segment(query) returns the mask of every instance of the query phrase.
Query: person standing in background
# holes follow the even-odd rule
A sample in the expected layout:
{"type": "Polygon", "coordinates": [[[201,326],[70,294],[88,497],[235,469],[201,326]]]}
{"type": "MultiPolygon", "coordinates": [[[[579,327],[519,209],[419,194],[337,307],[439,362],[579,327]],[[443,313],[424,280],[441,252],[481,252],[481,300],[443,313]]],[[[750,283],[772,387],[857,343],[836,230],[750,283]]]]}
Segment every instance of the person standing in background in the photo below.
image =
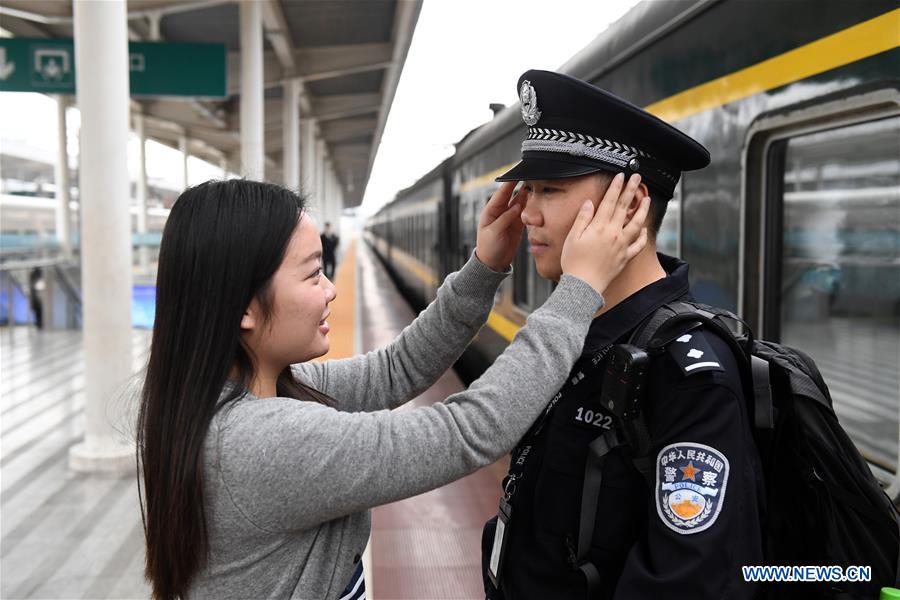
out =
{"type": "Polygon", "coordinates": [[[325,276],[330,280],[333,280],[336,264],[336,250],[339,244],[339,236],[332,232],[330,222],[326,222],[324,226],[324,232],[320,235],[322,247],[322,261],[325,276]]]}
{"type": "Polygon", "coordinates": [[[34,315],[34,323],[38,330],[43,330],[43,306],[42,297],[45,286],[41,267],[34,267],[29,275],[29,295],[30,305],[34,315]]]}

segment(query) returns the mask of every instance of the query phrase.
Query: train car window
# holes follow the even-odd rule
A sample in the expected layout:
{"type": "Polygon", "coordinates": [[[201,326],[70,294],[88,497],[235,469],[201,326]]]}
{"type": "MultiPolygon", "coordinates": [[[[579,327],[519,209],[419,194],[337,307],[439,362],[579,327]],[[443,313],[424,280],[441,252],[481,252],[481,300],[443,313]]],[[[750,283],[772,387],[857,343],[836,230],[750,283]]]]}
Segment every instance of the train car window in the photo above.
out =
{"type": "Polygon", "coordinates": [[[657,236],[656,241],[657,251],[661,253],[676,257],[681,257],[681,218],[683,175],[675,189],[672,199],[668,202],[668,206],[657,236]]]}
{"type": "Polygon", "coordinates": [[[469,221],[470,225],[468,233],[470,242],[469,250],[470,254],[475,247],[477,239],[477,230],[480,212],[480,211],[484,204],[480,204],[477,197],[472,199],[470,206],[470,219],[469,221]]]}
{"type": "Polygon", "coordinates": [[[461,195],[455,194],[451,197],[449,205],[445,207],[446,215],[446,225],[443,231],[446,237],[445,244],[441,251],[448,253],[444,267],[444,274],[448,274],[460,268],[466,257],[460,256],[460,240],[459,236],[460,228],[460,215],[461,195]]]}
{"type": "Polygon", "coordinates": [[[439,262],[439,257],[438,253],[440,237],[438,233],[440,231],[438,206],[436,205],[429,221],[429,253],[430,263],[439,282],[441,281],[441,272],[439,262]]]}
{"type": "Polygon", "coordinates": [[[480,218],[480,214],[490,197],[490,194],[489,196],[474,199],[471,206],[471,217],[473,226],[472,231],[474,236],[477,232],[477,225],[480,218]]]}
{"type": "Polygon", "coordinates": [[[527,231],[523,231],[519,247],[514,261],[512,279],[513,277],[513,304],[525,310],[529,310],[529,298],[528,298],[530,274],[533,269],[531,257],[528,251],[527,231]]]}
{"type": "Polygon", "coordinates": [[[539,308],[549,297],[555,286],[554,282],[539,276],[533,265],[529,266],[532,273],[533,289],[531,308],[533,310],[539,308]]]}
{"type": "Polygon", "coordinates": [[[777,292],[777,306],[767,306],[767,314],[778,315],[777,328],[781,342],[807,351],[819,366],[831,392],[840,421],[869,461],[875,465],[896,473],[898,466],[898,412],[900,408],[900,207],[900,115],[787,138],[771,146],[770,152],[783,167],[771,173],[781,197],[780,223],[770,229],[778,247],[770,256],[778,256],[777,272],[772,291],[777,292]]]}
{"type": "Polygon", "coordinates": [[[470,218],[471,213],[469,207],[472,202],[469,198],[464,198],[461,203],[459,208],[460,224],[460,244],[462,256],[461,257],[463,263],[470,258],[474,246],[470,244],[470,239],[472,235],[471,230],[475,227],[470,218]]]}
{"type": "Polygon", "coordinates": [[[522,238],[514,263],[513,282],[513,304],[527,312],[535,310],[543,304],[552,292],[555,286],[554,282],[543,278],[537,273],[533,260],[528,250],[527,231],[523,231],[522,238]]]}

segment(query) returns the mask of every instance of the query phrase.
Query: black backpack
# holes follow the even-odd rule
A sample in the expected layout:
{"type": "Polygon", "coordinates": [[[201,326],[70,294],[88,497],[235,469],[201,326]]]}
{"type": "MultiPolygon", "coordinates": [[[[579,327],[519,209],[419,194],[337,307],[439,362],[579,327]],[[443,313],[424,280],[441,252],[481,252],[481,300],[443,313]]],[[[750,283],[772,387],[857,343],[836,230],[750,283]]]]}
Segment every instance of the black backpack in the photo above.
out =
{"type": "MultiPolygon", "coordinates": [[[[827,386],[813,360],[800,350],[769,342],[755,340],[744,322],[729,311],[693,302],[680,301],[660,307],[628,341],[652,358],[665,350],[665,346],[688,331],[702,326],[728,343],[742,368],[741,375],[750,421],[755,424],[754,436],[763,465],[767,505],[764,517],[765,564],[775,566],[871,566],[870,582],[768,583],[761,586],[764,598],[812,598],[837,599],[878,598],[881,586],[900,586],[900,513],[882,489],[866,463],[838,421],[827,386]],[[744,334],[736,334],[725,321],[744,324],[744,334]]],[[[636,442],[631,439],[634,464],[653,489],[652,461],[648,457],[650,442],[639,412],[630,430],[637,431],[636,442]]],[[[582,505],[582,518],[592,513],[591,507],[582,505]]],[[[586,468],[586,484],[592,475],[586,468]]],[[[590,544],[580,541],[579,546],[585,548],[590,544]]]]}

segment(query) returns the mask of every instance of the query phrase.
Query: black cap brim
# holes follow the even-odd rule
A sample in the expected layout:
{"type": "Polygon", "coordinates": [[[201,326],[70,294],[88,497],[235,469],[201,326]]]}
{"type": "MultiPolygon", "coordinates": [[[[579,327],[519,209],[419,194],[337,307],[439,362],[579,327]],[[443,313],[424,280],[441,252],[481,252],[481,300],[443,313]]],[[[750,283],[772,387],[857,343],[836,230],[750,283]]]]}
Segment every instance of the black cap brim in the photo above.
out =
{"type": "Polygon", "coordinates": [[[498,182],[552,179],[559,179],[579,176],[604,170],[603,166],[598,166],[596,162],[576,162],[569,159],[564,161],[540,155],[547,154],[553,157],[552,153],[534,153],[534,156],[527,156],[511,169],[494,180],[498,182]]]}

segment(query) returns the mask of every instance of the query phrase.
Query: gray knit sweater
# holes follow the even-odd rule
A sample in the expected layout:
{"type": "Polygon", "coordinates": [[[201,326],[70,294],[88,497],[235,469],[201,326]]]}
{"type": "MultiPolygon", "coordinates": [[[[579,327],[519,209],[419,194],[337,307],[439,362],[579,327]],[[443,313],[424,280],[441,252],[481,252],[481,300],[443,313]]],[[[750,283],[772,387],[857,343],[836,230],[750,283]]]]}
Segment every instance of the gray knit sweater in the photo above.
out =
{"type": "Polygon", "coordinates": [[[591,319],[604,300],[583,280],[566,275],[543,307],[533,312],[508,348],[483,375],[468,388],[435,405],[391,412],[425,390],[453,364],[487,319],[498,286],[506,275],[489,270],[473,256],[460,271],[447,277],[432,304],[388,346],[353,358],[295,365],[296,376],[337,400],[336,408],[294,399],[245,397],[216,415],[206,439],[205,488],[211,549],[209,566],[196,576],[187,598],[278,598],[335,599],[345,587],[370,534],[370,508],[428,491],[494,462],[510,451],[563,382],[581,351],[591,319]]]}

